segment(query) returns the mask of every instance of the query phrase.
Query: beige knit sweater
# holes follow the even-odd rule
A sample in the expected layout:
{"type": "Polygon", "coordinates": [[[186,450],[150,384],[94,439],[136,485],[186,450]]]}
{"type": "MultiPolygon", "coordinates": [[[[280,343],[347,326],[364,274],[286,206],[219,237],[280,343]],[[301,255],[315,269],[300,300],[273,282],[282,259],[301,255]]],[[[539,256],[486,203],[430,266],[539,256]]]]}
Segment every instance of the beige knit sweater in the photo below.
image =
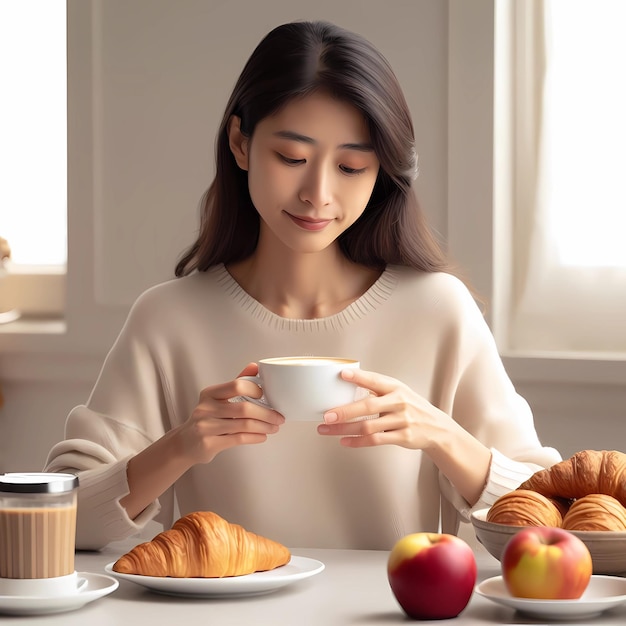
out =
{"type": "Polygon", "coordinates": [[[132,521],[118,502],[128,491],[125,468],[128,459],[187,418],[195,407],[202,387],[233,379],[248,362],[271,356],[309,354],[358,358],[362,368],[398,378],[447,413],[494,452],[488,484],[475,508],[487,506],[500,494],[513,488],[535,471],[561,460],[557,451],[540,444],[528,405],[516,392],[503,367],[493,337],[471,295],[461,282],[448,274],[426,274],[400,267],[389,267],[363,296],[339,314],[316,320],[293,320],[277,317],[244,292],[222,265],[208,271],[158,285],[144,293],[133,306],[125,325],[107,357],[88,402],[73,409],[67,419],[65,440],[53,446],[45,470],[79,472],[80,479],[77,547],[93,549],[138,532],[152,518],[169,528],[175,515],[206,509],[291,547],[323,547],[389,549],[400,536],[421,530],[456,532],[458,520],[469,515],[469,508],[424,453],[393,446],[354,450],[340,446],[337,439],[317,435],[315,423],[286,423],[266,443],[223,451],[212,463],[193,467],[172,488],[132,521]]]}

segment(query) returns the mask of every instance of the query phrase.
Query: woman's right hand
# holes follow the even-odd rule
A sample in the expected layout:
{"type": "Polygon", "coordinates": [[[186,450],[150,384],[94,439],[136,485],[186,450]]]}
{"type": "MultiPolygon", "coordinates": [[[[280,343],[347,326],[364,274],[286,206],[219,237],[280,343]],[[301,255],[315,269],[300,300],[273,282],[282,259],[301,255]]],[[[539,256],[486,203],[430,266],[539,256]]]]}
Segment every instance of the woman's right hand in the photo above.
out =
{"type": "MultiPolygon", "coordinates": [[[[263,443],[269,435],[277,432],[286,419],[281,414],[274,410],[245,401],[232,401],[239,396],[262,397],[262,390],[254,382],[237,378],[228,382],[207,387],[201,391],[198,404],[187,421],[177,429],[182,454],[187,457],[190,466],[199,463],[207,463],[213,460],[217,454],[226,449],[241,445],[263,443]]],[[[258,372],[257,363],[249,363],[238,376],[256,376],[258,372]]]]}
{"type": "MultiPolygon", "coordinates": [[[[211,462],[220,451],[240,445],[260,443],[266,440],[268,435],[277,432],[285,418],[278,412],[246,401],[236,402],[230,401],[239,396],[261,397],[262,391],[253,381],[237,379],[226,383],[210,386],[201,391],[198,404],[188,419],[181,425],[173,429],[127,462],[127,474],[129,493],[119,500],[132,520],[152,502],[159,497],[194,464],[211,462]]],[[[239,375],[256,376],[259,367],[252,362],[239,375]]]]}

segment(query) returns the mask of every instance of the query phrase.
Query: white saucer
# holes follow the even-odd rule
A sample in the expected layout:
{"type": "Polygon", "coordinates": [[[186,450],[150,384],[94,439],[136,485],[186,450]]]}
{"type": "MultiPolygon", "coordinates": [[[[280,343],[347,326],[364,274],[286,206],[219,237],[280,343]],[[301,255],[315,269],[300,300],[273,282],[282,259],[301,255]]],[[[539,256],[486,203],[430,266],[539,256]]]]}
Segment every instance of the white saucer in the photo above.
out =
{"type": "Polygon", "coordinates": [[[39,615],[66,612],[78,609],[87,604],[113,592],[120,585],[117,580],[109,576],[85,572],[78,572],[79,577],[85,578],[88,582],[77,592],[70,595],[47,597],[0,596],[0,614],[21,615],[39,615]]]}
{"type": "Polygon", "coordinates": [[[548,619],[580,619],[596,616],[609,609],[617,606],[626,603],[626,579],[613,576],[593,575],[586,590],[579,599],[571,600],[539,600],[514,597],[509,594],[502,576],[490,578],[477,585],[475,589],[476,593],[497,603],[513,608],[526,615],[548,619]]]}
{"type": "Polygon", "coordinates": [[[320,573],[325,567],[323,563],[314,559],[292,555],[289,563],[269,571],[257,572],[248,575],[220,578],[188,578],[158,577],[118,573],[112,570],[113,562],[104,567],[106,572],[118,578],[132,582],[145,587],[150,590],[161,594],[178,596],[202,598],[225,598],[255,596],[269,593],[277,590],[284,586],[320,573]]]}

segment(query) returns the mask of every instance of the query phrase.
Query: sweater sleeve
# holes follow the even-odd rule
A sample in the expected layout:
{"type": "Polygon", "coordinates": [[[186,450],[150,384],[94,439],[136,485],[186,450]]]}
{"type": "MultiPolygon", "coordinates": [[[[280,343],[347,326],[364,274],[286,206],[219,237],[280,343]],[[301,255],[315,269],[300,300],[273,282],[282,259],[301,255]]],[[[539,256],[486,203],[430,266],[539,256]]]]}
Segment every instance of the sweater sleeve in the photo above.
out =
{"type": "MultiPolygon", "coordinates": [[[[487,481],[478,501],[472,506],[463,498],[457,492],[445,476],[440,473],[440,487],[445,498],[457,511],[462,521],[468,522],[472,512],[489,507],[502,495],[515,489],[535,472],[551,465],[561,460],[561,456],[555,449],[546,447],[535,463],[523,462],[514,460],[506,456],[495,449],[491,448],[492,458],[487,481]]],[[[452,521],[452,526],[447,527],[447,532],[456,532],[456,523],[452,521]]]]}
{"type": "Polygon", "coordinates": [[[446,478],[442,476],[440,482],[443,494],[464,520],[468,520],[472,511],[488,507],[501,495],[516,488],[536,471],[548,467],[561,460],[561,456],[557,450],[541,443],[535,426],[533,414],[526,400],[518,394],[504,367],[493,336],[480,311],[468,291],[462,286],[456,294],[459,315],[455,326],[457,358],[450,360],[456,364],[454,375],[456,382],[451,412],[452,418],[492,451],[491,464],[485,485],[478,501],[472,506],[460,496],[446,478]]]}
{"type": "Polygon", "coordinates": [[[165,493],[159,500],[152,503],[133,521],[119,502],[129,491],[126,472],[127,461],[162,436],[169,427],[169,404],[167,400],[167,388],[155,357],[150,328],[144,306],[139,302],[131,311],[124,327],[108,355],[87,403],[73,408],[66,421],[64,440],[51,449],[46,462],[45,471],[62,471],[76,473],[79,478],[77,532],[77,549],[98,549],[113,541],[128,537],[142,530],[152,518],[168,527],[171,523],[173,504],[172,489],[165,493]]]}

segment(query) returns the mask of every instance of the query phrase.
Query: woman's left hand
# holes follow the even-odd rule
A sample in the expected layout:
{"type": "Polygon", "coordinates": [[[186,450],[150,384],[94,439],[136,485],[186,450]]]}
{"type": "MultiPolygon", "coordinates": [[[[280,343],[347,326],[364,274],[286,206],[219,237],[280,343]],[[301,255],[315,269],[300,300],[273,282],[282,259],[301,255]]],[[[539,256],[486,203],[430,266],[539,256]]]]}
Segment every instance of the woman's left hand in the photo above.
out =
{"type": "Polygon", "coordinates": [[[324,416],[324,423],[317,426],[318,433],[327,436],[339,436],[342,446],[360,448],[391,444],[409,449],[425,451],[462,497],[472,505],[477,502],[484,488],[491,461],[491,451],[449,416],[406,385],[393,378],[372,372],[355,369],[350,369],[342,371],[342,377],[369,391],[370,395],[354,402],[327,411],[324,416]]]}
{"type": "Polygon", "coordinates": [[[393,378],[373,372],[356,369],[347,369],[342,372],[342,377],[369,391],[369,395],[362,399],[327,411],[324,416],[324,424],[320,424],[317,429],[319,434],[342,437],[340,443],[348,447],[365,447],[392,444],[411,449],[428,450],[444,432],[452,427],[451,418],[403,383],[393,378]],[[373,415],[379,416],[365,419],[357,419],[373,415]]]}

